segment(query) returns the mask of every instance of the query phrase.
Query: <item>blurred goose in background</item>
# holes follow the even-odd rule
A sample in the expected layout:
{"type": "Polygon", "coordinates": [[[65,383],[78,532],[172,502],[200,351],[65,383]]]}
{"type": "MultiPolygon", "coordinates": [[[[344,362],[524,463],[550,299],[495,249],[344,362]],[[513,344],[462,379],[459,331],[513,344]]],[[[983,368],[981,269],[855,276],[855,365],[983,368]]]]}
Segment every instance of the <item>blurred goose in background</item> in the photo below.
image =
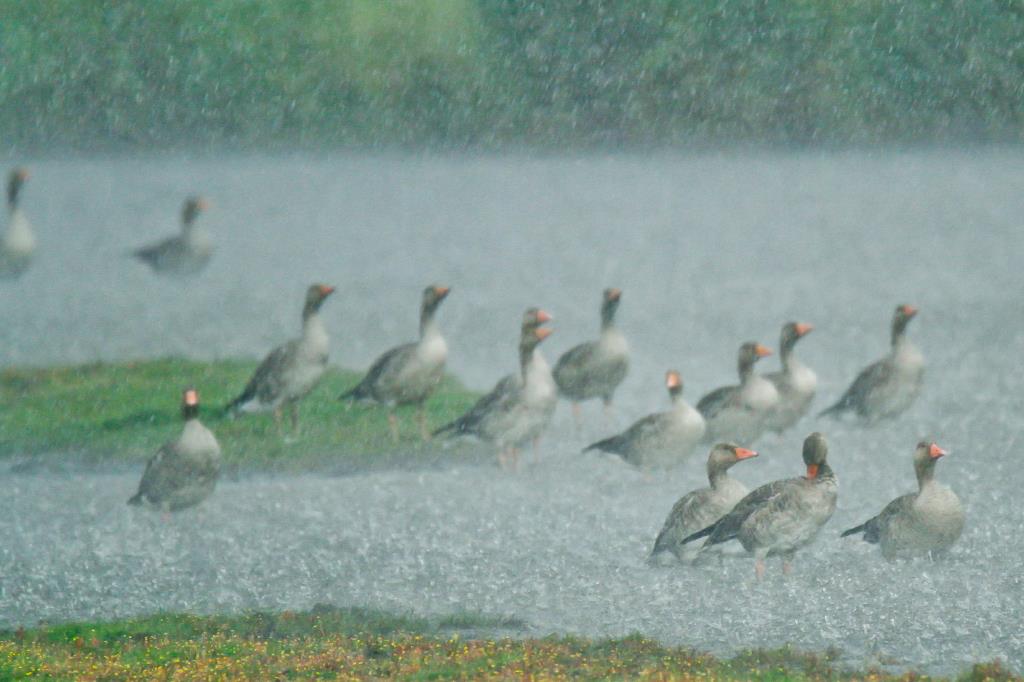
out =
{"type": "Polygon", "coordinates": [[[754,365],[758,360],[771,354],[771,350],[755,342],[745,342],[738,351],[738,363],[739,385],[722,387],[707,394],[698,402],[697,409],[708,423],[704,442],[728,441],[743,442],[753,442],[764,430],[767,418],[779,403],[779,394],[772,382],[754,372],[754,365]]]}
{"type": "Polygon", "coordinates": [[[904,495],[893,500],[876,516],[861,524],[842,533],[842,537],[862,533],[865,541],[880,545],[883,556],[887,559],[906,558],[928,555],[940,555],[957,541],[963,530],[965,519],[963,507],[957,495],[950,488],[934,480],[936,462],[948,453],[934,442],[922,441],[917,445],[913,458],[914,467],[919,487],[918,492],[904,495]]]}
{"type": "Polygon", "coordinates": [[[666,375],[665,381],[673,407],[668,411],[649,415],[639,420],[622,433],[595,443],[585,448],[584,452],[595,450],[616,454],[631,464],[642,467],[660,466],[665,467],[681,464],[688,457],[704,435],[705,425],[703,417],[682,398],[683,384],[679,371],[669,370],[666,375]]]}
{"type": "Polygon", "coordinates": [[[531,308],[524,313],[519,344],[520,372],[503,377],[490,392],[479,400],[466,414],[434,431],[433,435],[446,434],[450,436],[472,435],[499,446],[499,463],[503,468],[514,470],[518,467],[519,448],[529,441],[536,441],[551,421],[557,402],[557,389],[548,364],[539,351],[538,345],[551,334],[551,329],[540,326],[552,319],[549,314],[537,308],[531,308]]]}
{"type": "Polygon", "coordinates": [[[919,311],[913,306],[904,304],[896,307],[891,325],[891,350],[887,356],[863,369],[838,402],[818,415],[837,417],[849,412],[864,420],[873,421],[897,416],[909,408],[920,393],[924,370],[924,359],[922,354],[905,336],[906,327],[919,311]]]}
{"type": "Polygon", "coordinates": [[[210,235],[201,225],[197,225],[196,221],[199,214],[209,208],[209,203],[201,197],[189,197],[184,203],[182,211],[182,234],[133,251],[134,257],[149,265],[156,273],[172,275],[186,275],[198,273],[206,266],[212,255],[214,247],[210,235]]]}
{"type": "Polygon", "coordinates": [[[806,476],[775,481],[761,486],[741,499],[732,510],[713,524],[684,538],[681,543],[686,544],[707,536],[701,551],[736,538],[745,550],[755,557],[755,568],[758,578],[764,577],[766,556],[782,555],[784,572],[789,573],[795,552],[812,541],[835,511],[839,481],[827,462],[827,442],[822,434],[814,432],[805,439],[803,447],[803,458],[806,468],[806,476]]]}
{"type": "Polygon", "coordinates": [[[319,314],[320,306],[334,291],[333,287],[322,284],[314,284],[308,288],[302,313],[302,335],[272,350],[257,368],[242,393],[227,406],[228,412],[233,415],[249,412],[273,411],[275,420],[280,428],[283,407],[289,408],[293,430],[298,428],[298,402],[316,387],[327,367],[329,344],[329,339],[319,314]]]}
{"type": "Polygon", "coordinates": [[[358,385],[338,397],[342,400],[370,401],[386,405],[389,409],[388,417],[392,438],[398,440],[397,418],[393,410],[397,406],[413,404],[417,406],[417,416],[422,436],[426,441],[430,436],[425,424],[424,402],[442,381],[447,355],[447,345],[435,319],[436,311],[451,291],[449,287],[430,285],[423,291],[420,314],[420,333],[418,341],[401,345],[387,351],[376,360],[358,385]]]}
{"type": "Polygon", "coordinates": [[[767,417],[766,428],[776,433],[781,433],[796,424],[808,411],[815,395],[817,384],[816,374],[793,356],[793,349],[798,341],[813,330],[813,325],[797,322],[790,322],[783,326],[780,337],[780,358],[782,371],[765,374],[765,378],[774,385],[779,394],[779,403],[767,417]]]}
{"type": "Polygon", "coordinates": [[[182,404],[182,414],[185,424],[178,438],[163,445],[147,463],[136,494],[127,501],[131,505],[147,505],[165,512],[177,511],[199,504],[213,493],[220,472],[221,450],[215,437],[199,420],[199,398],[196,390],[189,389],[184,392],[182,404]]]}
{"type": "Polygon", "coordinates": [[[606,409],[611,406],[614,392],[627,374],[629,366],[629,347],[624,337],[615,325],[615,317],[621,298],[621,289],[609,288],[604,291],[600,310],[601,328],[599,339],[578,345],[565,352],[557,361],[553,375],[561,394],[572,401],[574,418],[578,427],[580,423],[580,402],[599,397],[603,400],[606,409]]]}
{"type": "Polygon", "coordinates": [[[716,522],[750,492],[746,486],[728,475],[728,470],[738,462],[755,457],[758,453],[731,443],[719,443],[711,449],[707,462],[707,475],[711,487],[692,490],[677,501],[670,512],[655,542],[650,559],[655,560],[660,556],[671,552],[679,561],[690,563],[696,558],[701,549],[697,544],[683,545],[684,539],[716,522]]]}
{"type": "Polygon", "coordinates": [[[23,168],[16,168],[9,174],[7,189],[8,223],[7,228],[0,242],[0,279],[14,279],[21,276],[28,268],[36,248],[36,240],[32,227],[19,204],[19,198],[22,187],[29,177],[28,171],[23,168]]]}

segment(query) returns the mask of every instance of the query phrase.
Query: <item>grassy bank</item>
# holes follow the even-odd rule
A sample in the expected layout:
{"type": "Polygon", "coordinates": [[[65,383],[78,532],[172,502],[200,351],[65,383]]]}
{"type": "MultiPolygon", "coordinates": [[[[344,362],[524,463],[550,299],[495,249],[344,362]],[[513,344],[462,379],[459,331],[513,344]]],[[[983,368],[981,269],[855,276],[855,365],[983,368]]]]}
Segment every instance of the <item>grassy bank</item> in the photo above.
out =
{"type": "MultiPolygon", "coordinates": [[[[332,368],[314,392],[301,403],[299,435],[292,435],[286,418],[283,436],[270,415],[247,415],[233,420],[224,415],[222,407],[240,391],[256,366],[250,361],[199,362],[176,359],[163,360],[53,368],[6,369],[0,372],[0,457],[49,455],[75,453],[92,460],[121,461],[143,459],[180,431],[180,391],[190,384],[199,390],[203,404],[202,419],[217,435],[227,464],[292,467],[317,465],[363,467],[393,457],[436,456],[439,448],[421,443],[412,409],[400,410],[401,439],[397,446],[389,437],[386,409],[341,403],[335,397],[358,381],[360,374],[332,368]]],[[[448,377],[426,406],[429,425],[440,425],[464,411],[477,397],[448,377]]]]}
{"type": "MultiPolygon", "coordinates": [[[[579,638],[512,639],[479,637],[481,631],[509,630],[521,626],[514,621],[467,615],[432,620],[402,617],[359,609],[339,609],[321,606],[305,613],[253,614],[238,617],[166,615],[121,622],[65,625],[18,632],[0,632],[0,678],[5,679],[330,679],[395,678],[420,680],[439,679],[776,679],[921,679],[917,674],[894,676],[876,671],[848,671],[835,666],[835,652],[819,655],[800,654],[789,649],[750,652],[725,661],[683,648],[665,647],[638,636],[598,642],[579,638]]],[[[966,680],[1018,679],[997,664],[975,666],[959,678],[966,680]]]]}
{"type": "Polygon", "coordinates": [[[976,141],[1024,140],[1024,8],[1008,0],[897,2],[889,0],[635,0],[629,3],[485,0],[177,0],[32,0],[0,0],[0,146],[13,150],[134,150],[176,146],[255,149],[412,147],[471,148],[755,144],[871,144],[976,141]]]}

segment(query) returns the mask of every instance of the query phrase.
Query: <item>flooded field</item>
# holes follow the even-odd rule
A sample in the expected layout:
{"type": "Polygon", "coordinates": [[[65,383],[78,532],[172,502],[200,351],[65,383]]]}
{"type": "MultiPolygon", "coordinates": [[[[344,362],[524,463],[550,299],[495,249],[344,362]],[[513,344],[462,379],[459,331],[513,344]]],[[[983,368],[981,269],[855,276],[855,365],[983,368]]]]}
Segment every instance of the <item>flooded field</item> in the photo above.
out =
{"type": "Polygon", "coordinates": [[[22,204],[39,232],[39,258],[23,279],[0,285],[0,364],[9,365],[72,363],[172,355],[209,359],[258,355],[297,330],[302,291],[312,280],[333,283],[340,292],[322,311],[332,336],[332,362],[362,368],[384,347],[414,337],[419,291],[432,280],[454,287],[439,317],[450,347],[450,370],[478,391],[515,366],[519,314],[537,304],[555,316],[547,357],[596,334],[600,290],[613,285],[624,289],[618,322],[633,348],[632,366],[609,423],[589,404],[583,434],[576,434],[563,404],[535,462],[515,476],[477,465],[333,477],[247,475],[225,481],[207,505],[168,520],[125,507],[139,471],[3,472],[7,513],[0,518],[0,627],[175,610],[210,611],[307,607],[319,601],[430,613],[469,610],[523,618],[531,634],[644,635],[718,652],[788,643],[803,649],[840,648],[849,662],[882,662],[952,673],[975,661],[1002,658],[1018,671],[1024,658],[1024,575],[1018,443],[1024,424],[1022,234],[1024,167],[1019,152],[962,153],[553,158],[267,158],[38,161],[22,204]],[[701,569],[650,569],[643,560],[673,500],[703,482],[701,453],[680,470],[649,479],[609,457],[577,454],[583,445],[666,403],[661,376],[669,366],[682,370],[689,400],[734,379],[736,347],[751,338],[775,347],[781,323],[796,318],[817,326],[796,352],[820,377],[817,410],[829,405],[861,367],[886,351],[891,308],[904,301],[922,308],[908,333],[928,359],[924,394],[905,417],[871,430],[807,418],[795,431],[756,443],[763,457],[734,470],[749,485],[800,472],[799,442],[813,428],[826,432],[840,485],[839,510],[816,544],[799,554],[794,575],[756,583],[747,559],[701,569]],[[967,529],[947,561],[884,563],[875,548],[837,535],[914,485],[909,455],[921,436],[930,436],[951,452],[937,470],[968,507],[967,529]],[[206,195],[214,206],[203,218],[218,246],[209,268],[189,281],[158,279],[125,253],[176,229],[180,201],[191,191],[206,195]]]}

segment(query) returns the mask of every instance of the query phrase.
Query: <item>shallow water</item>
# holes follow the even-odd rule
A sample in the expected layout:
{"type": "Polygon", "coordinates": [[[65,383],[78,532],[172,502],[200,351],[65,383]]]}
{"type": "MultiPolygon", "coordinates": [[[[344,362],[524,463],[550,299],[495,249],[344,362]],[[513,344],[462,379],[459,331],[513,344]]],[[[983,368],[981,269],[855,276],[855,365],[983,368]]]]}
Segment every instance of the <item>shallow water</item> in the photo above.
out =
{"type": "Polygon", "coordinates": [[[1019,669],[1024,658],[1024,578],[1019,456],[1024,388],[1021,277],[1024,153],[992,151],[972,154],[811,155],[547,160],[414,158],[50,161],[35,163],[24,204],[40,235],[40,257],[26,278],[0,286],[0,364],[49,364],[174,354],[206,358],[256,355],[295,332],[302,289],[314,279],[336,284],[340,291],[324,308],[336,363],[363,367],[382,347],[413,336],[419,289],[432,280],[455,287],[441,314],[454,372],[478,390],[514,366],[518,317],[525,306],[540,304],[557,318],[547,357],[594,333],[599,292],[606,285],[625,289],[619,320],[635,351],[632,370],[618,397],[614,426],[665,404],[661,376],[670,365],[683,371],[690,400],[734,377],[735,347],[750,337],[775,345],[780,323],[795,317],[817,325],[797,351],[821,378],[818,410],[837,395],[860,367],[885,351],[892,308],[904,300],[922,306],[909,332],[929,360],[925,394],[905,418],[870,431],[808,419],[793,433],[757,444],[764,456],[734,470],[748,485],[799,472],[799,441],[814,427],[826,431],[842,486],[838,512],[817,543],[799,556],[795,575],[755,584],[749,560],[696,570],[648,570],[642,560],[675,497],[703,482],[701,456],[654,482],[609,458],[577,455],[580,445],[607,432],[594,405],[583,436],[575,436],[563,408],[536,464],[514,477],[483,467],[328,478],[248,478],[224,482],[210,503],[167,521],[123,506],[138,478],[132,474],[2,474],[8,513],[0,517],[0,626],[182,609],[205,611],[308,606],[321,601],[436,613],[467,609],[521,617],[534,633],[643,634],[716,652],[789,643],[801,648],[839,647],[849,662],[890,661],[949,673],[977,660],[1002,658],[1019,669]],[[968,528],[949,561],[886,564],[874,548],[836,536],[914,485],[909,453],[925,433],[953,452],[938,468],[968,506],[968,528]],[[174,229],[181,197],[192,190],[206,193],[216,206],[204,219],[219,248],[208,270],[191,282],[157,279],[122,253],[174,229]]]}

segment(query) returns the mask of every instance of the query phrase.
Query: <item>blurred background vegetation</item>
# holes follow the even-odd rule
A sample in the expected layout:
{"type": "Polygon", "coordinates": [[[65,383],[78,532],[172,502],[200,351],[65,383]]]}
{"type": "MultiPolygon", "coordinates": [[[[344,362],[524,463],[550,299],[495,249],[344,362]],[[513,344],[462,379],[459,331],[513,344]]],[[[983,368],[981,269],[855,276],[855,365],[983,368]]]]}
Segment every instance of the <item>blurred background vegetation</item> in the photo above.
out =
{"type": "Polygon", "coordinates": [[[390,0],[0,0],[0,138],[7,151],[122,150],[177,147],[261,149],[400,148],[474,149],[756,145],[867,145],[1021,141],[1024,129],[1024,1],[1003,0],[390,0]]]}

